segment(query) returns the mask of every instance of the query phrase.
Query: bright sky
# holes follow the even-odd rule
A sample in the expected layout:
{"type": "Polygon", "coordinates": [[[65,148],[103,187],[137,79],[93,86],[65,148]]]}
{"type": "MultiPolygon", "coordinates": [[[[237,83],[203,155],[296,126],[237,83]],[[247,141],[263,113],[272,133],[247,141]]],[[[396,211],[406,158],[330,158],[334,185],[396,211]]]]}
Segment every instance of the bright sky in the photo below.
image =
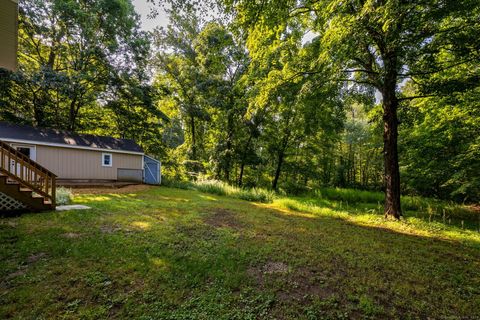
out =
{"type": "Polygon", "coordinates": [[[132,2],[135,7],[136,12],[141,15],[142,28],[146,31],[151,31],[158,26],[166,26],[168,23],[168,18],[165,13],[161,10],[159,10],[159,15],[154,19],[148,19],[148,15],[150,12],[150,6],[152,5],[145,0],[132,0],[132,2]]]}

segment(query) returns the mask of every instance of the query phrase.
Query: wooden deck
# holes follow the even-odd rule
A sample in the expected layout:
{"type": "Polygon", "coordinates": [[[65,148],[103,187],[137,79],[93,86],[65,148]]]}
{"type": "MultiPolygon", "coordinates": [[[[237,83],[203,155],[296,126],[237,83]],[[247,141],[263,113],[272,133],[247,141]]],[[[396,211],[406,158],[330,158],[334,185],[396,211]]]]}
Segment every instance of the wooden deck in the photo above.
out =
{"type": "Polygon", "coordinates": [[[27,211],[44,211],[54,209],[56,204],[56,175],[51,172],[3,141],[0,141],[0,212],[6,212],[22,210],[27,211]]]}

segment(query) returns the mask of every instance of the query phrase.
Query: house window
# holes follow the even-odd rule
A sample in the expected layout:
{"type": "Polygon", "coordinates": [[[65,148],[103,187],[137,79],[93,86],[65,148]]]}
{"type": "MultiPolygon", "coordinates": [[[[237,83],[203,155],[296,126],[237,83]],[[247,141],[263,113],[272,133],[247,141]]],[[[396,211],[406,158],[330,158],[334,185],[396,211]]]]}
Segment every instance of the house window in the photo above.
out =
{"type": "Polygon", "coordinates": [[[16,145],[12,144],[12,147],[16,149],[18,151],[32,160],[36,161],[36,147],[34,146],[20,145],[16,145]]]}
{"type": "Polygon", "coordinates": [[[108,153],[102,153],[102,166],[107,167],[111,167],[112,165],[112,154],[108,153]]]}

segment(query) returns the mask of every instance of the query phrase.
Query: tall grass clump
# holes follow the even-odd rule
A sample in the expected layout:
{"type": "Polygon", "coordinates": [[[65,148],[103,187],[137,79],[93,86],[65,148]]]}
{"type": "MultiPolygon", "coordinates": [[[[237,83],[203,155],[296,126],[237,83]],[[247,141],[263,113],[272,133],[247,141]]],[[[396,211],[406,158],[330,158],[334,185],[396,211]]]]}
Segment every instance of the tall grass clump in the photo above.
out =
{"type": "Polygon", "coordinates": [[[258,188],[254,188],[250,189],[239,189],[238,194],[238,198],[249,201],[256,202],[261,202],[268,203],[272,202],[275,196],[274,192],[273,192],[269,190],[258,188]]]}
{"type": "Polygon", "coordinates": [[[193,183],[196,189],[199,191],[206,193],[214,194],[224,196],[228,195],[232,195],[235,191],[235,188],[224,182],[215,180],[200,180],[198,181],[193,183]]]}
{"type": "MultiPolygon", "coordinates": [[[[445,223],[460,225],[463,224],[472,228],[477,226],[480,230],[480,223],[479,219],[472,210],[465,206],[457,203],[430,198],[426,198],[418,196],[401,196],[401,203],[405,216],[413,216],[424,219],[429,222],[438,221],[445,223]]],[[[331,188],[322,188],[314,191],[314,197],[322,200],[337,201],[354,206],[361,204],[375,204],[379,207],[378,211],[381,212],[383,211],[382,207],[384,202],[384,192],[378,192],[351,189],[331,188]]]]}
{"type": "Polygon", "coordinates": [[[162,181],[162,185],[166,187],[175,188],[179,189],[190,190],[194,189],[194,187],[192,183],[188,181],[179,180],[175,180],[167,178],[163,178],[162,181]]]}
{"type": "Polygon", "coordinates": [[[336,188],[322,188],[315,191],[315,194],[318,198],[345,202],[353,204],[356,203],[374,203],[383,202],[384,198],[384,194],[380,192],[350,189],[336,188]]]}
{"type": "Polygon", "coordinates": [[[60,187],[56,189],[56,201],[57,205],[66,205],[70,204],[73,200],[73,195],[72,190],[64,187],[60,187]]]}
{"type": "Polygon", "coordinates": [[[232,186],[224,182],[215,180],[200,180],[193,183],[195,189],[202,192],[224,196],[228,196],[244,200],[255,202],[261,202],[268,203],[273,201],[275,194],[271,191],[263,189],[257,188],[248,189],[244,189],[232,186]]]}

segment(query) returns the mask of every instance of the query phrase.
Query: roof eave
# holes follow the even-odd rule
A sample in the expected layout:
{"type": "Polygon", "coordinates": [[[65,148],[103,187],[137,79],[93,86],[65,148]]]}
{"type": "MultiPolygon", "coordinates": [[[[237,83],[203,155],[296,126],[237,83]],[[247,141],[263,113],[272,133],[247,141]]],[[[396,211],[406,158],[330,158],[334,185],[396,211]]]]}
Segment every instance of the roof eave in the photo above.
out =
{"type": "Polygon", "coordinates": [[[51,143],[39,141],[32,140],[16,139],[6,138],[0,137],[0,140],[7,142],[25,144],[41,145],[44,146],[64,148],[77,149],[105,152],[115,153],[119,153],[137,155],[145,155],[144,151],[134,151],[114,149],[104,148],[91,147],[83,146],[72,145],[56,143],[51,143]]]}

